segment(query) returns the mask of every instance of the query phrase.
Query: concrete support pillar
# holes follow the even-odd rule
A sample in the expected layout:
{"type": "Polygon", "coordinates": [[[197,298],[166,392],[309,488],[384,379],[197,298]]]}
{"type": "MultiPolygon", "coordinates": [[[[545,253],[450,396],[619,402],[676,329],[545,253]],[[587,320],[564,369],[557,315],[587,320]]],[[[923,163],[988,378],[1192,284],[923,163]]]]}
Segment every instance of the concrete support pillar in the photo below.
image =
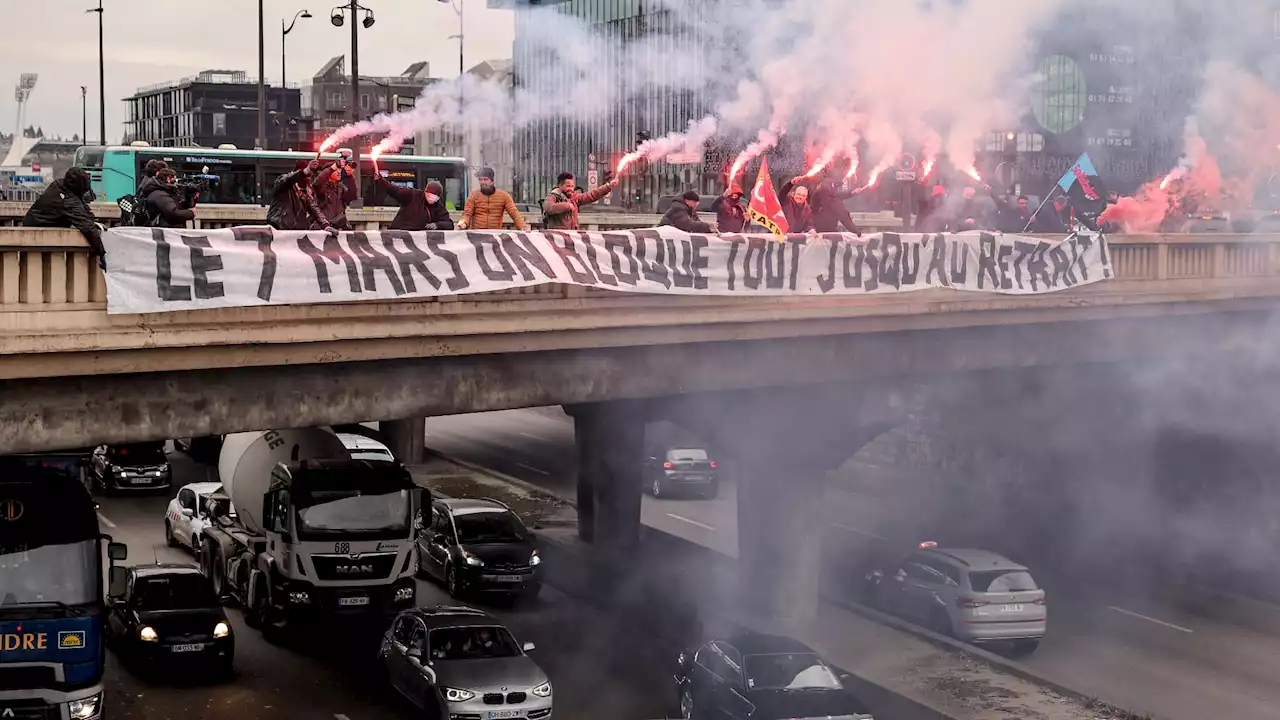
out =
{"type": "Polygon", "coordinates": [[[641,508],[641,493],[645,424],[644,417],[630,403],[618,402],[575,407],[570,410],[575,422],[575,436],[579,461],[578,490],[579,538],[594,543],[604,553],[624,554],[635,549],[639,539],[641,508]]]}
{"type": "Polygon", "coordinates": [[[414,418],[380,422],[379,427],[387,441],[388,447],[398,460],[406,464],[421,464],[425,458],[425,418],[418,417],[414,418]]]}

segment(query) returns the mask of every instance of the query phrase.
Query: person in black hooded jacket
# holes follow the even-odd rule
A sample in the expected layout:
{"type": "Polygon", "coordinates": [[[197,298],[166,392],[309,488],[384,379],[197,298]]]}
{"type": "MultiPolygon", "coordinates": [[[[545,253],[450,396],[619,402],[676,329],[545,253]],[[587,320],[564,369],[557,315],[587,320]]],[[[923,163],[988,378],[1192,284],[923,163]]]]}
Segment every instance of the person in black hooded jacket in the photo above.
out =
{"type": "Polygon", "coordinates": [[[50,184],[31,206],[21,222],[24,227],[48,227],[75,228],[83,234],[92,249],[92,253],[99,258],[99,265],[105,270],[105,252],[101,237],[101,230],[92,211],[83,198],[92,191],[89,175],[81,168],[71,167],[62,178],[50,184]]]}
{"type": "Polygon", "coordinates": [[[844,203],[845,199],[853,197],[857,192],[838,189],[833,182],[828,179],[819,183],[814,191],[812,201],[812,216],[814,227],[818,232],[827,233],[841,232],[841,225],[849,232],[861,237],[861,233],[844,203]]]}
{"type": "Polygon", "coordinates": [[[196,214],[193,208],[199,193],[188,200],[181,199],[175,186],[176,172],[166,167],[158,171],[154,178],[146,178],[140,186],[138,196],[145,203],[148,214],[153,220],[155,227],[174,228],[184,228],[187,222],[194,219],[196,214]]]}
{"type": "Polygon", "coordinates": [[[295,171],[282,176],[275,182],[272,193],[272,199],[267,216],[268,225],[280,230],[306,230],[321,229],[336,235],[337,231],[321,211],[315,200],[309,180],[319,167],[319,161],[298,160],[295,171]]]}
{"type": "Polygon", "coordinates": [[[428,183],[423,191],[400,187],[391,183],[379,174],[375,181],[380,188],[398,202],[401,206],[391,224],[389,229],[414,231],[425,230],[454,230],[454,225],[443,198],[443,186],[434,180],[428,183]]]}
{"type": "Polygon", "coordinates": [[[680,199],[673,202],[660,221],[658,226],[671,226],[689,233],[711,233],[715,231],[711,225],[698,219],[696,209],[700,201],[699,193],[691,190],[683,194],[680,199]]]}

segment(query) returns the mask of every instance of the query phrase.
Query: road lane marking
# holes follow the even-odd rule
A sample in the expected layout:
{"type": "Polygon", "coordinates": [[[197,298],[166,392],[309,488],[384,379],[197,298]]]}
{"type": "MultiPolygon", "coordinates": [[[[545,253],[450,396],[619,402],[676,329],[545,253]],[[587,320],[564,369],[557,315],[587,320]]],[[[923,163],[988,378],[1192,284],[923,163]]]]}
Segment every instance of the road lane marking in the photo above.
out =
{"type": "Polygon", "coordinates": [[[545,476],[549,476],[551,473],[529,465],[522,463],[517,462],[516,465],[527,470],[538,473],[545,476]]]}
{"type": "Polygon", "coordinates": [[[1106,606],[1111,610],[1130,616],[1141,619],[1166,627],[1185,633],[1190,634],[1195,632],[1191,629],[1184,627],[1154,618],[1118,607],[1114,606],[1106,606]]]}
{"type": "Polygon", "coordinates": [[[335,720],[351,720],[345,714],[337,713],[334,716],[335,720]]]}
{"type": "Polygon", "coordinates": [[[710,531],[715,531],[716,527],[694,520],[672,513],[665,513],[666,516],[677,520],[703,528],[710,531]]]}
{"type": "Polygon", "coordinates": [[[109,528],[115,528],[116,524],[111,521],[107,518],[100,512],[98,512],[97,516],[100,522],[109,528]]]}
{"type": "Polygon", "coordinates": [[[861,535],[882,541],[887,543],[891,542],[889,539],[879,535],[865,531],[840,523],[833,523],[833,525],[846,531],[861,535]]]}
{"type": "Polygon", "coordinates": [[[524,437],[541,441],[545,439],[540,436],[526,432],[521,431],[517,433],[524,437]]]}

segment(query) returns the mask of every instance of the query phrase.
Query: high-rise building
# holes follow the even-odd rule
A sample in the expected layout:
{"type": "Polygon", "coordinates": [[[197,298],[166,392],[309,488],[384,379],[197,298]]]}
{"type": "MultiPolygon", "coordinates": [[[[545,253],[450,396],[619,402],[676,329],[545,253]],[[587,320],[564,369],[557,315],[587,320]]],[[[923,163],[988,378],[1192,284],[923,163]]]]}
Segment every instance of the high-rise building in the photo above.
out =
{"type": "MultiPolygon", "coordinates": [[[[254,148],[256,143],[258,106],[256,80],[248,77],[244,71],[206,70],[194,76],[141,88],[132,96],[125,99],[129,109],[126,140],[144,141],[157,146],[184,147],[216,147],[223,144],[232,144],[240,148],[254,148]]],[[[311,128],[300,112],[300,94],[297,88],[268,87],[266,92],[268,119],[268,149],[278,149],[302,142],[311,128]]]]}
{"type": "MultiPolygon", "coordinates": [[[[315,119],[317,130],[328,133],[351,122],[351,76],[345,72],[345,56],[337,56],[328,61],[311,79],[310,84],[303,88],[303,110],[315,119]]],[[[397,76],[360,76],[359,114],[362,118],[398,109],[406,104],[410,106],[428,84],[437,81],[429,76],[429,63],[417,61],[397,76]]]]}

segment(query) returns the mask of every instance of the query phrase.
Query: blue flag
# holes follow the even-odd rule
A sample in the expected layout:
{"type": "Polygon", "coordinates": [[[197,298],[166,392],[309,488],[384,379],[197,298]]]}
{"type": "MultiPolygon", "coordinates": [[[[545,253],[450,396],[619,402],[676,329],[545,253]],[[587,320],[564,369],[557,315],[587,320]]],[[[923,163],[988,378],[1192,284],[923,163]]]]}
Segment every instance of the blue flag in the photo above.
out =
{"type": "Polygon", "coordinates": [[[1076,162],[1064,174],[1058,182],[1059,187],[1065,192],[1069,192],[1072,186],[1077,180],[1077,174],[1076,170],[1078,167],[1082,175],[1089,177],[1097,177],[1097,172],[1091,160],[1086,152],[1082,154],[1076,162]]]}

